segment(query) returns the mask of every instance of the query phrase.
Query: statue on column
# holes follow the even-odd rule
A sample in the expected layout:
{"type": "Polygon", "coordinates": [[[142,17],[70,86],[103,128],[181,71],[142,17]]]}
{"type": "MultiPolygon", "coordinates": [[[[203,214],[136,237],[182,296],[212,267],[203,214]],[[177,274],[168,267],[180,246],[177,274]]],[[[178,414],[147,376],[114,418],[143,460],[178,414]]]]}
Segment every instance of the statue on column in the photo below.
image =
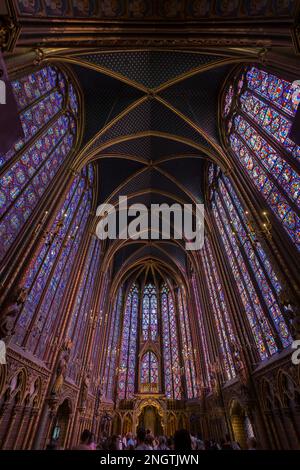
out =
{"type": "Polygon", "coordinates": [[[72,342],[70,339],[66,339],[62,345],[60,356],[57,365],[55,373],[56,373],[56,377],[53,385],[51,391],[51,397],[56,397],[60,395],[66,376],[67,372],[68,364],[70,357],[70,353],[72,346],[72,342]]]}
{"type": "Polygon", "coordinates": [[[24,304],[26,300],[27,296],[27,289],[19,286],[13,290],[13,291],[2,304],[0,312],[0,339],[4,339],[9,338],[14,335],[14,326],[15,320],[17,316],[24,304]]]}
{"type": "Polygon", "coordinates": [[[296,339],[300,339],[300,312],[299,305],[295,299],[289,287],[285,285],[279,295],[279,299],[281,304],[284,308],[283,314],[285,319],[290,326],[291,332],[295,340],[296,339]]]}
{"type": "Polygon", "coordinates": [[[89,371],[88,371],[84,373],[81,386],[81,393],[80,404],[80,408],[84,409],[86,406],[87,401],[88,397],[90,382],[90,375],[89,371]]]}

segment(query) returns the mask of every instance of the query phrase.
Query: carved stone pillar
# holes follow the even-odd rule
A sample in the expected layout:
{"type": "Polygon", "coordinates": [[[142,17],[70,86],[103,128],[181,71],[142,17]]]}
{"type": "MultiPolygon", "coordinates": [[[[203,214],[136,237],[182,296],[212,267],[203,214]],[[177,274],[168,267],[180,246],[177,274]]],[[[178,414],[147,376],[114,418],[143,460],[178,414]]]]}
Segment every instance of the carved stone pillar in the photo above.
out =
{"type": "Polygon", "coordinates": [[[282,413],[282,418],[285,430],[286,430],[287,438],[288,439],[290,444],[290,448],[293,450],[299,450],[299,440],[292,421],[291,418],[291,414],[289,409],[284,409],[282,413]]]}
{"type": "Polygon", "coordinates": [[[21,448],[24,450],[27,449],[31,449],[32,442],[34,437],[34,431],[36,423],[38,412],[39,410],[36,408],[34,408],[30,410],[29,418],[27,424],[27,432],[25,433],[21,448]]]}
{"type": "Polygon", "coordinates": [[[8,52],[12,52],[18,39],[21,29],[19,24],[15,18],[8,16],[4,16],[0,18],[0,50],[8,52]]]}
{"type": "Polygon", "coordinates": [[[10,446],[10,438],[13,431],[15,422],[20,415],[22,408],[23,407],[19,405],[15,405],[12,410],[10,420],[8,426],[7,426],[5,435],[2,442],[2,446],[3,450],[12,448],[14,446],[10,446]]]}

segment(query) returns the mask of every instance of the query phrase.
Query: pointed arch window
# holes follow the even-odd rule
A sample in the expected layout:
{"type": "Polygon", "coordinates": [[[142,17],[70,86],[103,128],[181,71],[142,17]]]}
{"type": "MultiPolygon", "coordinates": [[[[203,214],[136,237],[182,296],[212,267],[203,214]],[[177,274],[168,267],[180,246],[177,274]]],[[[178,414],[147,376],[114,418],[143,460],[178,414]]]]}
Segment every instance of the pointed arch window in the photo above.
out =
{"type": "Polygon", "coordinates": [[[300,218],[299,214],[300,194],[299,162],[300,156],[300,147],[288,137],[297,108],[297,102],[291,98],[295,90],[291,82],[282,79],[255,66],[247,66],[239,74],[226,90],[223,105],[223,112],[225,119],[226,136],[235,156],[246,171],[253,183],[275,215],[280,221],[283,227],[297,248],[300,249],[300,218]]]}
{"type": "Polygon", "coordinates": [[[141,360],[141,367],[140,365],[141,375],[140,380],[141,384],[141,388],[143,392],[158,392],[159,370],[158,363],[158,359],[155,353],[151,351],[147,351],[143,356],[141,360]]]}
{"type": "Polygon", "coordinates": [[[119,370],[118,383],[118,394],[120,399],[125,399],[132,398],[135,390],[135,377],[136,363],[137,341],[137,326],[138,318],[139,296],[139,291],[138,286],[135,282],[130,289],[126,301],[123,322],[119,370]]]}
{"type": "Polygon", "coordinates": [[[20,118],[24,133],[23,139],[18,140],[10,150],[4,155],[0,155],[0,261],[4,257],[36,207],[38,202],[49,186],[63,162],[67,159],[75,143],[78,124],[78,97],[68,77],[56,67],[50,65],[19,80],[12,81],[12,85],[18,106],[20,118]]]}
{"type": "Polygon", "coordinates": [[[144,341],[149,340],[156,341],[158,334],[158,327],[157,304],[157,295],[155,286],[149,282],[144,288],[143,296],[142,313],[142,337],[144,341]]]}
{"type": "Polygon", "coordinates": [[[181,374],[179,356],[178,335],[173,296],[167,284],[163,284],[161,291],[161,303],[162,325],[163,345],[165,392],[167,398],[176,399],[181,399],[182,397],[181,374]]]}
{"type": "Polygon", "coordinates": [[[287,347],[292,340],[279,305],[278,297],[281,287],[269,260],[260,242],[253,239],[249,226],[244,208],[229,179],[223,175],[219,169],[215,168],[214,182],[210,190],[213,213],[228,260],[242,300],[249,323],[253,333],[255,342],[261,358],[264,359],[275,353],[282,347],[287,347]]]}
{"type": "Polygon", "coordinates": [[[60,310],[75,260],[86,226],[92,203],[93,189],[90,185],[87,176],[87,169],[85,168],[80,175],[76,176],[53,221],[36,251],[24,278],[24,285],[28,290],[28,296],[17,320],[14,342],[25,347],[33,353],[43,358],[49,347],[49,341],[54,340],[55,332],[59,330],[61,319],[60,310]]]}

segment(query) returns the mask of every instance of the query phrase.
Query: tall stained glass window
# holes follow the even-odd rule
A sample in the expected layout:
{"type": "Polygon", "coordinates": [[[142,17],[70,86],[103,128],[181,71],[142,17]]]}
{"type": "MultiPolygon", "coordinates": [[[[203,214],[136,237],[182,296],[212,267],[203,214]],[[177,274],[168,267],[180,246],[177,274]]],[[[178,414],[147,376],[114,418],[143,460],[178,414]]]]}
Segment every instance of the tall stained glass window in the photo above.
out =
{"type": "Polygon", "coordinates": [[[165,387],[165,393],[167,398],[174,399],[182,399],[182,392],[181,375],[179,353],[178,333],[173,295],[168,286],[164,284],[161,289],[161,304],[162,324],[163,346],[164,371],[165,387]]]}
{"type": "Polygon", "coordinates": [[[123,291],[122,286],[118,292],[117,298],[114,307],[111,318],[110,332],[109,336],[107,352],[107,363],[104,377],[105,395],[109,398],[113,397],[114,382],[114,378],[116,373],[116,366],[117,352],[118,340],[120,328],[120,322],[121,314],[123,303],[123,291]]]}
{"type": "Polygon", "coordinates": [[[155,341],[157,339],[158,331],[157,303],[157,296],[156,289],[154,285],[149,283],[145,286],[143,295],[142,314],[142,337],[144,341],[149,340],[155,341]]]}
{"type": "Polygon", "coordinates": [[[179,288],[177,295],[178,299],[178,303],[179,317],[181,329],[182,347],[182,353],[183,357],[186,382],[187,394],[187,398],[193,398],[197,396],[197,393],[195,388],[196,382],[194,355],[193,344],[191,336],[191,332],[190,321],[187,310],[186,300],[185,293],[179,288]]]}
{"type": "Polygon", "coordinates": [[[28,290],[28,296],[17,320],[14,342],[25,347],[38,357],[45,358],[49,349],[49,344],[53,343],[61,325],[61,310],[64,300],[64,296],[84,231],[91,208],[93,188],[90,184],[87,174],[87,168],[85,168],[80,175],[76,176],[52,223],[47,230],[43,239],[38,247],[25,276],[24,285],[28,290]]]}
{"type": "Polygon", "coordinates": [[[235,80],[228,88],[224,97],[223,112],[225,119],[226,134],[230,145],[236,157],[247,173],[257,189],[280,222],[288,235],[296,246],[300,250],[300,220],[299,215],[300,193],[299,161],[300,157],[300,146],[296,144],[289,138],[289,134],[298,104],[297,100],[292,99],[295,89],[291,82],[282,79],[255,66],[246,66],[235,80]]]}
{"type": "Polygon", "coordinates": [[[153,392],[158,392],[158,359],[155,353],[151,351],[147,351],[143,356],[141,360],[141,367],[140,365],[141,373],[141,377],[140,379],[142,387],[142,391],[153,392]]]}
{"type": "Polygon", "coordinates": [[[67,158],[76,140],[76,132],[78,125],[78,99],[70,80],[56,67],[49,65],[40,70],[12,83],[13,89],[18,106],[20,118],[25,136],[16,142],[10,150],[4,155],[0,155],[0,260],[2,260],[28,220],[62,164],[67,158]]]}
{"type": "Polygon", "coordinates": [[[192,276],[192,283],[193,293],[195,301],[196,306],[197,322],[199,329],[201,341],[201,354],[200,355],[201,361],[202,377],[203,381],[202,386],[206,388],[207,390],[211,390],[211,378],[209,368],[210,358],[207,339],[208,339],[207,331],[205,327],[205,320],[203,314],[203,310],[201,306],[200,299],[199,291],[197,283],[195,273],[192,276]]]}
{"type": "Polygon", "coordinates": [[[119,393],[118,394],[120,399],[125,399],[132,398],[135,390],[136,353],[137,349],[137,336],[139,296],[139,290],[137,284],[133,284],[127,296],[124,313],[120,357],[118,384],[119,393]]]}
{"type": "Polygon", "coordinates": [[[97,284],[97,274],[99,270],[100,246],[99,239],[93,237],[90,246],[79,288],[77,292],[75,304],[72,311],[71,319],[68,330],[67,337],[72,340],[73,346],[71,350],[70,361],[71,366],[68,371],[69,378],[78,383],[81,377],[80,373],[82,369],[83,363],[82,351],[84,350],[85,341],[88,339],[88,328],[91,323],[96,321],[97,312],[94,311],[92,301],[97,284]]]}
{"type": "Polygon", "coordinates": [[[213,184],[211,186],[211,201],[213,213],[227,257],[235,279],[254,338],[259,353],[262,360],[277,352],[279,348],[288,346],[292,341],[278,301],[278,295],[282,289],[269,260],[260,242],[254,239],[247,219],[246,212],[237,195],[229,179],[222,174],[220,169],[214,168],[213,184]]]}

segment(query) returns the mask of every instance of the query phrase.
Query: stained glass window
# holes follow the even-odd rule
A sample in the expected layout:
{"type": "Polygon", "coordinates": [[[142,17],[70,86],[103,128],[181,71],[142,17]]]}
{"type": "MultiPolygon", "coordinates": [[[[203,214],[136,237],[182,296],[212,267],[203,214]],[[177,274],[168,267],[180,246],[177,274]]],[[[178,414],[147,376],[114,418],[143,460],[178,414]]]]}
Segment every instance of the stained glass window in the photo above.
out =
{"type": "Polygon", "coordinates": [[[201,361],[203,386],[208,390],[211,390],[211,377],[209,371],[210,357],[209,353],[207,340],[208,338],[207,331],[205,327],[205,320],[203,314],[203,310],[200,303],[199,291],[198,286],[196,280],[195,273],[192,276],[192,290],[194,295],[196,310],[197,320],[197,324],[199,328],[201,340],[202,356],[201,354],[203,360],[201,361]]]}
{"type": "Polygon", "coordinates": [[[18,344],[25,347],[33,353],[42,358],[49,350],[49,342],[54,342],[60,328],[61,314],[61,307],[64,301],[64,296],[86,225],[92,202],[92,187],[88,187],[86,169],[84,169],[81,174],[75,177],[72,184],[53,221],[45,233],[27,270],[24,280],[24,285],[28,290],[28,295],[17,321],[14,341],[18,344]]]}
{"type": "Polygon", "coordinates": [[[156,355],[151,351],[147,351],[143,356],[141,360],[141,377],[142,391],[154,392],[158,392],[158,359],[156,355]]]}
{"type": "Polygon", "coordinates": [[[242,70],[237,81],[237,85],[231,84],[226,92],[224,100],[224,115],[226,122],[228,141],[235,155],[266,202],[280,222],[295,245],[300,249],[300,221],[299,214],[300,192],[300,180],[297,166],[300,156],[300,147],[288,137],[297,108],[298,102],[292,99],[295,88],[293,84],[261,69],[254,66],[248,66],[242,70]]]}
{"type": "Polygon", "coordinates": [[[110,333],[108,342],[107,355],[107,364],[104,377],[104,384],[106,388],[105,393],[108,398],[113,398],[114,379],[116,371],[117,348],[119,335],[120,323],[121,312],[123,304],[123,291],[122,286],[118,292],[117,298],[114,307],[111,318],[110,333]]]}
{"type": "Polygon", "coordinates": [[[194,356],[193,344],[191,336],[191,332],[190,321],[187,310],[186,300],[185,293],[182,292],[182,289],[179,289],[177,295],[178,299],[178,303],[179,317],[181,328],[182,350],[183,359],[184,363],[184,369],[186,381],[187,394],[187,398],[193,398],[197,396],[195,387],[196,383],[195,369],[194,356]]]}
{"type": "Polygon", "coordinates": [[[246,212],[239,199],[229,179],[222,174],[220,170],[216,168],[215,184],[211,186],[211,196],[213,213],[224,247],[224,251],[227,255],[248,320],[253,333],[255,342],[261,358],[264,359],[278,351],[281,346],[286,347],[291,343],[291,337],[289,333],[279,304],[278,297],[281,287],[270,262],[260,242],[254,239],[246,212]]]}
{"type": "Polygon", "coordinates": [[[202,254],[203,264],[206,282],[208,287],[208,292],[218,339],[219,352],[220,356],[219,359],[225,374],[225,380],[229,380],[235,377],[236,374],[232,354],[232,345],[235,341],[232,325],[220,280],[217,272],[217,268],[208,238],[206,236],[202,254]]]}
{"type": "Polygon", "coordinates": [[[142,317],[142,336],[144,341],[149,340],[155,341],[157,339],[158,329],[157,304],[157,298],[156,289],[154,285],[149,283],[145,286],[143,296],[143,303],[142,310],[143,308],[142,317]]]}
{"type": "Polygon", "coordinates": [[[100,244],[99,240],[97,238],[93,238],[90,244],[88,255],[80,285],[76,297],[76,302],[73,308],[71,320],[68,330],[67,337],[71,339],[73,343],[70,358],[70,364],[73,366],[68,369],[69,378],[78,383],[81,377],[83,362],[82,352],[84,349],[85,342],[88,337],[88,328],[91,323],[96,321],[98,312],[94,312],[92,301],[93,294],[96,288],[97,274],[99,270],[100,244]]]}
{"type": "Polygon", "coordinates": [[[26,223],[60,167],[70,152],[75,143],[78,115],[78,99],[70,80],[55,67],[49,65],[38,71],[19,80],[12,82],[13,89],[17,102],[25,138],[18,140],[11,149],[4,155],[0,155],[0,260],[3,258],[26,223]]]}
{"type": "Polygon", "coordinates": [[[137,284],[133,284],[127,296],[125,307],[122,329],[122,335],[118,381],[119,399],[132,398],[135,390],[136,353],[137,349],[137,328],[138,316],[139,296],[139,292],[137,284]]]}
{"type": "Polygon", "coordinates": [[[167,398],[176,399],[182,399],[181,371],[180,366],[178,340],[178,331],[176,321],[174,302],[173,295],[168,286],[164,284],[161,290],[161,304],[162,324],[163,346],[164,369],[165,387],[165,393],[167,398]]]}

